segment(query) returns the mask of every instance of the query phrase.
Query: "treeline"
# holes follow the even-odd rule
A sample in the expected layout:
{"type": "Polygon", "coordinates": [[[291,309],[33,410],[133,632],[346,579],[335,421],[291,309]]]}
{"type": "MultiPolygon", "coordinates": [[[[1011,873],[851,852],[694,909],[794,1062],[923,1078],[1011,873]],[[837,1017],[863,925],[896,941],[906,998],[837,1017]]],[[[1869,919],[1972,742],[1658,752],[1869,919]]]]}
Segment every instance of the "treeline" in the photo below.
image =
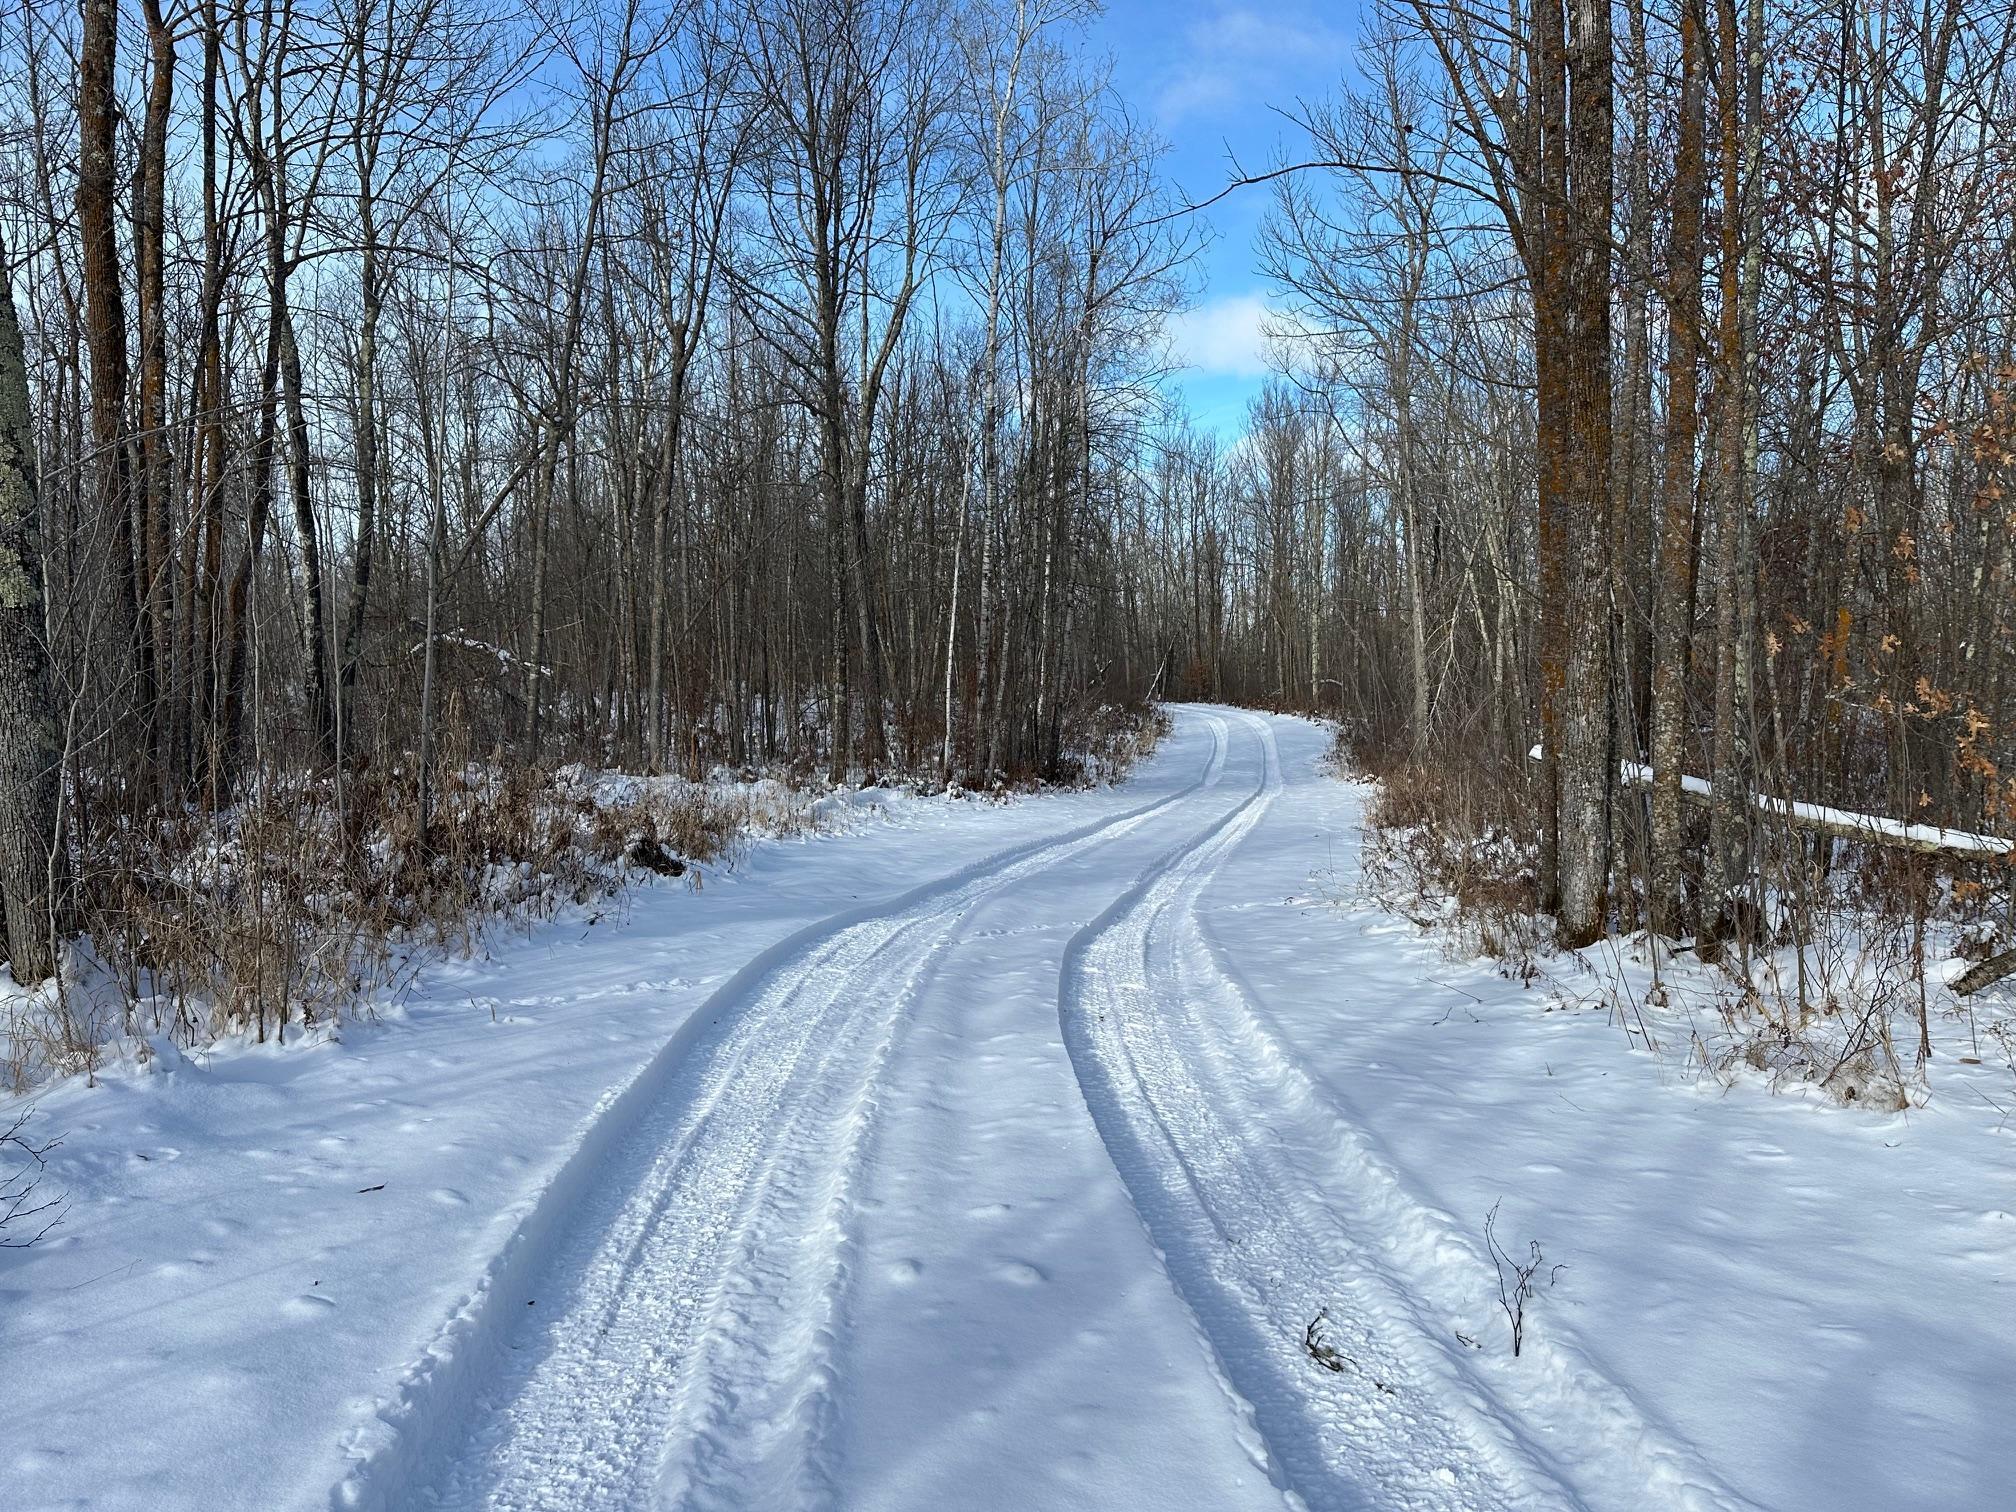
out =
{"type": "MultiPolygon", "coordinates": [[[[1373,759],[1425,768],[1451,796],[1536,839],[1538,893],[1572,943],[1647,921],[1671,935],[1753,933],[1766,900],[1813,890],[1841,847],[1759,813],[1753,796],[1800,799],[1911,822],[2016,835],[2016,717],[2012,717],[2016,437],[2016,19],[1989,0],[1805,8],[1752,0],[1576,0],[1501,7],[1386,0],[1352,92],[1304,113],[1314,166],[1281,175],[1260,255],[1286,311],[1276,336],[1286,381],[1255,406],[1249,433],[1229,463],[1192,452],[1170,496],[1207,496],[1190,561],[1200,582],[1236,560],[1249,610],[1230,653],[1201,629],[1189,637],[1208,689],[1337,710],[1354,723],[1373,759]],[[1620,761],[1653,768],[1651,792],[1619,786],[1620,761]],[[1682,774],[1712,782],[1712,804],[1692,805],[1682,774]]],[[[1962,878],[1962,892],[2007,889],[2007,869],[1962,878]]]]}
{"type": "Polygon", "coordinates": [[[1079,53],[1083,0],[615,0],[560,12],[487,0],[31,0],[0,15],[0,269],[19,320],[0,327],[0,546],[20,559],[0,570],[0,886],[17,977],[40,978],[74,895],[65,870],[106,831],[157,814],[227,810],[260,774],[314,775],[344,823],[368,783],[408,784],[426,835],[444,747],[522,767],[579,759],[698,774],[718,763],[793,762],[841,776],[901,772],[975,781],[1057,771],[1095,704],[1147,694],[1154,667],[1124,557],[1165,314],[1179,302],[1188,234],[1166,215],[1153,142],[1079,53]]]}
{"type": "Polygon", "coordinates": [[[358,815],[405,811],[425,851],[440,780],[471,755],[517,770],[577,759],[693,774],[727,762],[983,782],[1057,772],[1094,707],[1151,695],[1238,698],[1341,715],[1370,761],[1408,764],[1532,844],[1536,898],[1578,943],[1622,922],[1711,937],[1753,929],[1764,893],[1817,886],[1839,847],[1759,817],[1755,794],[2006,834],[2014,826],[2010,482],[2016,446],[2016,25],[1990,0],[1804,9],[1754,0],[1562,0],[1504,8],[1383,0],[1350,89],[1301,113],[1310,151],[1283,166],[1257,258],[1278,292],[1281,372],[1235,443],[1186,429],[1157,391],[1193,231],[1157,176],[1157,145],[1083,55],[1083,0],[612,0],[563,15],[486,0],[36,2],[0,13],[0,267],[12,296],[0,325],[0,896],[17,976],[40,976],[106,837],[158,815],[229,814],[248,792],[309,791],[360,847],[358,815]],[[1620,785],[1623,762],[1652,767],[1650,792],[1620,785]]]}

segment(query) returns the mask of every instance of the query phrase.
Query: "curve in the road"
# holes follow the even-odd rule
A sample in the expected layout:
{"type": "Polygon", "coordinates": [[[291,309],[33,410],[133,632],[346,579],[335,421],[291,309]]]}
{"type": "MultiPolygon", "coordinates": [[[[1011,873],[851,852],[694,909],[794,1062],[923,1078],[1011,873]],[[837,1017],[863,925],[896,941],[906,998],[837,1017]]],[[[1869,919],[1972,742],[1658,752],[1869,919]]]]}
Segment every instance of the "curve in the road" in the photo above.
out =
{"type": "Polygon", "coordinates": [[[1273,1110],[1252,1105],[1200,1055],[1213,984],[1195,979],[1180,951],[1179,930],[1223,861],[1259,823],[1284,786],[1271,727],[1253,720],[1268,752],[1263,784],[1245,803],[1170,852],[1068,946],[1058,994],[1065,1041],[1095,1122],[1175,1285],[1209,1340],[1230,1382],[1249,1402],[1282,1479],[1312,1508],[1398,1507],[1479,1509],[1572,1504],[1445,1401],[1407,1340],[1340,1302],[1355,1246],[1307,1175],[1283,1157],[1275,1141],[1273,1110]]]}
{"type": "Polygon", "coordinates": [[[1057,837],[1016,847],[877,906],[841,912],[763,952],[702,1006],[631,1085],[596,1112],[579,1147],[526,1215],[484,1282],[380,1414],[379,1429],[352,1445],[353,1468],[331,1496],[335,1507],[628,1507],[655,1504],[670,1492],[695,1505],[796,1505],[818,1500],[826,1333],[818,1320],[838,1267],[836,1214],[844,1208],[875,1076],[916,983],[974,901],[1125,833],[1220,780],[1228,753],[1225,721],[1208,714],[1213,749],[1195,780],[1172,793],[1057,837]],[[551,1306],[532,1329],[519,1309],[543,1296],[551,1306]]]}

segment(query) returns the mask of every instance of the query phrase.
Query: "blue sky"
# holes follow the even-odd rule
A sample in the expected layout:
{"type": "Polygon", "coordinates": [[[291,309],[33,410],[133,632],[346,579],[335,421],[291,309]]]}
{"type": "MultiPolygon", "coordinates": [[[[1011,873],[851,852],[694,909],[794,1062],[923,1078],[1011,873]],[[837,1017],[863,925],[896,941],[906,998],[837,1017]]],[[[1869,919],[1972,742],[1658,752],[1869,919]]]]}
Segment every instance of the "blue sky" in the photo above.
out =
{"type": "MultiPolygon", "coordinates": [[[[1225,186],[1235,158],[1248,173],[1267,168],[1284,151],[1295,153],[1305,144],[1272,108],[1333,94],[1349,70],[1359,11],[1357,0],[1326,5],[1226,3],[1209,0],[1107,0],[1105,12],[1089,29],[1088,45],[1112,59],[1117,89],[1171,145],[1166,172],[1191,200],[1199,200],[1225,186]]],[[[1267,289],[1255,269],[1254,234],[1270,198],[1265,188],[1247,188],[1204,213],[1214,234],[1200,261],[1199,307],[1181,320],[1174,334],[1180,357],[1192,364],[1171,378],[1198,422],[1230,437],[1243,429],[1244,406],[1266,376],[1259,331],[1267,289]]]]}

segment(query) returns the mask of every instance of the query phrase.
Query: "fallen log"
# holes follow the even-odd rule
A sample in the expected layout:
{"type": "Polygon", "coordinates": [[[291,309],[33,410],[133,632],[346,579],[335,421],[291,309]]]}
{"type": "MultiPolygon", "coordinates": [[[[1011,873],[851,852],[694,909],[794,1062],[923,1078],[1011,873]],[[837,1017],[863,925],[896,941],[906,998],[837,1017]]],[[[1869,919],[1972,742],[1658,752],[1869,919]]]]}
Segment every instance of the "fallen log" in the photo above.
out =
{"type": "MultiPolygon", "coordinates": [[[[1844,839],[1929,854],[2003,860],[2016,865],[2016,841],[1992,835],[1908,823],[1883,816],[1869,815],[1752,792],[1750,799],[1753,809],[1791,825],[1844,839]]],[[[1967,996],[2016,975],[2016,950],[2011,948],[1978,963],[1950,984],[1957,996],[1967,996]]],[[[1680,783],[1682,800],[1705,807],[1713,802],[1713,784],[1706,778],[1683,775],[1680,783]]],[[[1650,788],[1655,777],[1650,765],[1623,761],[1618,772],[1623,785],[1650,788]]],[[[1528,756],[1540,761],[1543,747],[1533,746],[1528,756]]]]}
{"type": "Polygon", "coordinates": [[[1971,995],[2016,973],[2016,949],[2010,949],[1980,962],[1951,983],[1951,990],[1958,996],[1971,995]]]}
{"type": "MultiPolygon", "coordinates": [[[[1928,854],[1945,854],[2016,862],[2016,840],[1991,835],[1912,823],[1752,792],[1749,801],[1755,810],[1793,826],[1845,839],[1928,854]]],[[[1707,779],[1683,774],[1680,784],[1682,800],[1704,806],[1713,803],[1713,784],[1707,779]]],[[[1651,767],[1637,762],[1622,762],[1619,770],[1620,780],[1629,787],[1650,787],[1655,779],[1651,767]]],[[[1541,748],[1536,745],[1528,755],[1538,761],[1541,748]]]]}

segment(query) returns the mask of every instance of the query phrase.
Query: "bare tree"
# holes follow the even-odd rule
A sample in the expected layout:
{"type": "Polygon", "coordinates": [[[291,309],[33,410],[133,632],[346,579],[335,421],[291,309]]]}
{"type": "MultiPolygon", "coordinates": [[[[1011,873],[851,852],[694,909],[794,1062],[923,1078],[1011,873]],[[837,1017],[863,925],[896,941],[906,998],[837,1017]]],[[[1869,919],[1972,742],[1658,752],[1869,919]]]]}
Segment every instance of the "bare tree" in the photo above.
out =
{"type": "MultiPolygon", "coordinates": [[[[35,445],[23,337],[10,287],[0,305],[0,932],[15,979],[26,985],[40,982],[55,970],[56,945],[66,918],[64,853],[58,842],[62,743],[50,686],[44,596],[43,521],[38,494],[35,445]]],[[[8,276],[5,249],[0,246],[0,277],[8,276]]]]}

